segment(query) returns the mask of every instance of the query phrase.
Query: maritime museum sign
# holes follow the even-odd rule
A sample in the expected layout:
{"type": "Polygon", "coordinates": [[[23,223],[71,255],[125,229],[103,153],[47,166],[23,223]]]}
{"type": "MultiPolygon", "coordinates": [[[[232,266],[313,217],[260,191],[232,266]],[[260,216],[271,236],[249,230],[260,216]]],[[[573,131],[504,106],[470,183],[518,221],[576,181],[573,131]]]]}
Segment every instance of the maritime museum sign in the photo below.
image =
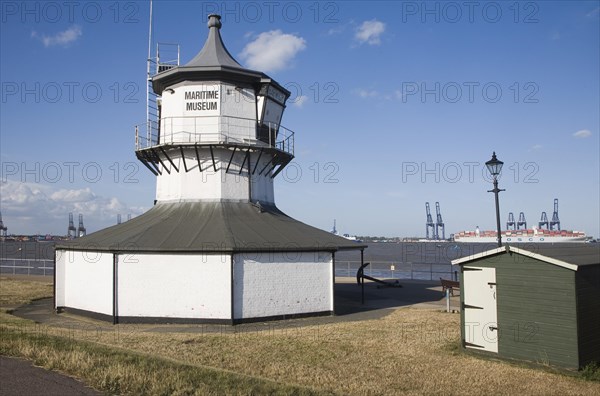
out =
{"type": "Polygon", "coordinates": [[[214,111],[218,111],[219,103],[219,89],[212,89],[210,90],[195,90],[185,91],[184,94],[185,111],[188,112],[192,111],[195,112],[214,111]]]}

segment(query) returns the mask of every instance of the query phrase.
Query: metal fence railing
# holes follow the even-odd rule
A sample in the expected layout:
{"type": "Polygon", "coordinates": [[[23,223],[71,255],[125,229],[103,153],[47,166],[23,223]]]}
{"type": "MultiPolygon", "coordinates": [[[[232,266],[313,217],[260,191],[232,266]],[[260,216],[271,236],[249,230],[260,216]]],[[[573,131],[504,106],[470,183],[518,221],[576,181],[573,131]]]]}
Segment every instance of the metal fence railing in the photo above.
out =
{"type": "Polygon", "coordinates": [[[0,259],[0,274],[25,275],[37,275],[50,276],[54,274],[54,261],[46,259],[0,259]]]}
{"type": "Polygon", "coordinates": [[[135,141],[136,151],[164,144],[202,144],[215,143],[254,144],[260,146],[272,147],[290,154],[294,156],[294,132],[281,125],[272,123],[265,123],[260,128],[255,119],[230,116],[206,116],[198,117],[187,116],[183,117],[164,117],[158,122],[150,122],[135,126],[135,141]]]}
{"type": "MultiPolygon", "coordinates": [[[[415,263],[410,262],[371,261],[369,266],[366,267],[365,274],[373,277],[385,279],[402,279],[438,281],[441,278],[453,280],[458,280],[458,272],[448,264],[415,263]]],[[[54,264],[53,260],[43,259],[0,259],[0,274],[27,275],[40,275],[49,276],[54,274],[54,264]]],[[[360,261],[340,261],[336,260],[335,267],[335,275],[338,277],[355,277],[360,266],[360,261]]]]}
{"type": "MultiPolygon", "coordinates": [[[[415,263],[409,262],[373,261],[369,261],[370,265],[365,268],[365,274],[373,277],[385,279],[404,279],[438,281],[441,278],[452,280],[458,280],[458,273],[456,269],[451,268],[450,264],[415,263]]],[[[360,266],[360,261],[354,261],[336,260],[335,267],[335,275],[339,277],[355,277],[360,266]]]]}

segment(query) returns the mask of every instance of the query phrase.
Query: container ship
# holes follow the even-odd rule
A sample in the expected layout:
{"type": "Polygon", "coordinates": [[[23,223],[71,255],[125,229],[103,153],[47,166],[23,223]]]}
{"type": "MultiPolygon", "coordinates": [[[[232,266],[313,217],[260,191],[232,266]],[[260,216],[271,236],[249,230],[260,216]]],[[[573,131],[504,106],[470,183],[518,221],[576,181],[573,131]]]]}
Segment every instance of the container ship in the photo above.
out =
{"type": "MultiPolygon", "coordinates": [[[[501,231],[502,241],[508,243],[552,243],[575,242],[586,242],[588,238],[585,232],[580,231],[562,230],[551,230],[534,227],[530,229],[512,230],[501,231]]],[[[454,242],[481,243],[497,243],[497,231],[481,231],[478,226],[475,231],[462,231],[454,234],[454,242]]]]}

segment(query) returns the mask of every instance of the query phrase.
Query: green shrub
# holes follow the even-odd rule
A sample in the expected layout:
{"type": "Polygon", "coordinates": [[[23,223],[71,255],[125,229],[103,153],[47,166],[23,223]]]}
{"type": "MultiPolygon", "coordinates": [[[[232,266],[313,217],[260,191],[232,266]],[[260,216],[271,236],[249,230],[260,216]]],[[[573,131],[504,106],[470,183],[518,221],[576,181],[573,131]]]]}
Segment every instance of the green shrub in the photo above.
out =
{"type": "Polygon", "coordinates": [[[592,362],[587,365],[583,368],[581,372],[581,376],[585,379],[591,381],[596,381],[600,382],[600,364],[597,362],[592,362]]]}

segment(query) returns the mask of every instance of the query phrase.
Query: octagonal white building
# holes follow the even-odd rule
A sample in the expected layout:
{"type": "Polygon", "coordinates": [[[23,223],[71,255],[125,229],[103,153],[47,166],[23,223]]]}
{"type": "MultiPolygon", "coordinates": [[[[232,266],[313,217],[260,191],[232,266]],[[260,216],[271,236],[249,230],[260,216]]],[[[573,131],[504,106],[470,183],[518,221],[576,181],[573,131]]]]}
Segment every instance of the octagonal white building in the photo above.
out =
{"type": "Polygon", "coordinates": [[[56,246],[55,261],[55,308],[118,322],[187,322],[234,323],[315,315],[326,315],[334,313],[335,252],[342,249],[361,249],[365,246],[304,224],[286,215],[275,206],[273,180],[294,157],[294,133],[281,125],[281,119],[290,93],[264,73],[243,68],[229,53],[223,44],[220,33],[221,22],[219,15],[209,15],[209,35],[202,50],[186,65],[162,68],[151,80],[157,98],[158,122],[149,124],[146,134],[136,132],[136,156],[157,178],[155,206],[146,213],[129,221],[56,246]]]}

